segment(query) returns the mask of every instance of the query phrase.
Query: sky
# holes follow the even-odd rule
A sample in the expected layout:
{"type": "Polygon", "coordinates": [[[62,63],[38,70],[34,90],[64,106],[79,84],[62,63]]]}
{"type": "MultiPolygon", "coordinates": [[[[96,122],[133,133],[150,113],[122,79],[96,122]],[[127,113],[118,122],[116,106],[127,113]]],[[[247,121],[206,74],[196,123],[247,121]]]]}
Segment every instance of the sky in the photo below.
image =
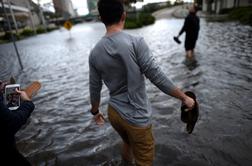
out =
{"type": "Polygon", "coordinates": [[[87,1],[85,0],[72,0],[73,5],[76,10],[77,8],[77,13],[80,15],[84,15],[88,14],[89,10],[88,12],[87,1]]]}
{"type": "MultiPolygon", "coordinates": [[[[138,2],[132,6],[135,6],[136,8],[140,8],[144,5],[148,4],[148,3],[163,2],[167,2],[168,0],[144,0],[144,2],[138,2]]],[[[192,2],[192,0],[184,0],[184,2],[192,2]]],[[[177,0],[169,0],[172,4],[173,3],[177,0]]]]}
{"type": "MultiPolygon", "coordinates": [[[[144,2],[138,2],[132,6],[135,6],[137,8],[142,8],[142,6],[148,4],[149,3],[162,2],[166,2],[169,0],[144,0],[144,2]]],[[[169,1],[173,2],[176,0],[171,0],[169,1]]]]}
{"type": "MultiPolygon", "coordinates": [[[[73,4],[74,9],[77,9],[78,14],[83,15],[89,14],[88,13],[87,3],[86,0],[71,0],[73,4]]],[[[41,5],[48,3],[52,3],[53,0],[39,0],[41,5]]],[[[53,6],[49,8],[51,10],[49,11],[54,11],[54,7],[53,6]]],[[[38,0],[32,0],[33,2],[38,3],[38,0]]]]}
{"type": "MultiPolygon", "coordinates": [[[[75,10],[76,8],[79,15],[84,15],[88,14],[88,11],[87,4],[86,0],[71,0],[73,4],[75,10]]],[[[144,0],[144,2],[136,2],[138,3],[134,5],[138,8],[142,8],[140,7],[148,3],[161,2],[165,2],[168,0],[144,0]]],[[[52,2],[52,0],[40,0],[40,3],[43,4],[52,2]]],[[[51,8],[50,6],[50,10],[54,11],[53,5],[51,8]]],[[[39,1],[37,0],[32,0],[36,3],[39,1]]],[[[185,1],[189,1],[189,2],[192,0],[183,0],[185,1]]],[[[173,2],[176,0],[170,0],[173,2]]]]}

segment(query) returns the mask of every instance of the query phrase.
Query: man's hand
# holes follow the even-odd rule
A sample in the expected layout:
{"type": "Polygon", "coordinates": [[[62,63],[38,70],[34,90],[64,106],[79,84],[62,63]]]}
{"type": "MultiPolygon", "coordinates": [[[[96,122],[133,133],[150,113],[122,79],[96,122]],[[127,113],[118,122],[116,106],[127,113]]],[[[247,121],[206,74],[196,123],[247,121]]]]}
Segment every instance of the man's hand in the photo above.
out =
{"type": "Polygon", "coordinates": [[[181,100],[184,105],[189,109],[187,110],[191,110],[193,109],[195,105],[195,101],[190,97],[188,96],[178,88],[174,88],[174,90],[169,94],[172,96],[177,98],[181,100]]]}
{"type": "Polygon", "coordinates": [[[97,125],[103,125],[105,123],[105,119],[103,115],[100,113],[99,113],[95,115],[94,118],[95,121],[97,125]]]}
{"type": "Polygon", "coordinates": [[[21,99],[24,101],[31,101],[31,100],[28,96],[25,91],[20,91],[17,89],[16,88],[16,92],[20,94],[21,99]]]}
{"type": "Polygon", "coordinates": [[[184,104],[187,106],[188,110],[192,110],[195,105],[195,101],[191,98],[187,96],[186,96],[183,101],[183,105],[184,104]]]}

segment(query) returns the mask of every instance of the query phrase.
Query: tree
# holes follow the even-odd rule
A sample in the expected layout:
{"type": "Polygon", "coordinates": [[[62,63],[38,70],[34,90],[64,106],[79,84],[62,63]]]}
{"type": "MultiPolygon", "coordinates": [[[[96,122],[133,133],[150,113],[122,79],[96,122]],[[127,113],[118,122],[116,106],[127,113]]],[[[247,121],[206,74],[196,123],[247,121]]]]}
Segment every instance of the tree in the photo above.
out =
{"type": "Polygon", "coordinates": [[[144,0],[123,0],[126,5],[130,4],[131,3],[136,3],[137,1],[142,2],[144,0]]]}

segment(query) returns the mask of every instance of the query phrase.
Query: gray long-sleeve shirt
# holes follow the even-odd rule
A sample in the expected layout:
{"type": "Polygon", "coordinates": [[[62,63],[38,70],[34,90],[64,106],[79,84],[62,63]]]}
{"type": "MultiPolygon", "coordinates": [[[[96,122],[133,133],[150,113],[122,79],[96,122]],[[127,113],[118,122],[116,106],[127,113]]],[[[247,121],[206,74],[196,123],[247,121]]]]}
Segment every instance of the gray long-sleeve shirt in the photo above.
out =
{"type": "Polygon", "coordinates": [[[108,88],[110,93],[110,98],[109,103],[121,116],[124,119],[130,123],[137,126],[146,126],[150,124],[151,114],[151,109],[146,93],[144,75],[163,92],[169,95],[171,91],[176,87],[173,84],[161,70],[155,62],[150,50],[142,37],[135,37],[123,32],[118,32],[108,36],[104,36],[92,50],[89,57],[90,79],[90,93],[91,103],[96,102],[100,100],[100,94],[102,87],[102,80],[108,88]]]}

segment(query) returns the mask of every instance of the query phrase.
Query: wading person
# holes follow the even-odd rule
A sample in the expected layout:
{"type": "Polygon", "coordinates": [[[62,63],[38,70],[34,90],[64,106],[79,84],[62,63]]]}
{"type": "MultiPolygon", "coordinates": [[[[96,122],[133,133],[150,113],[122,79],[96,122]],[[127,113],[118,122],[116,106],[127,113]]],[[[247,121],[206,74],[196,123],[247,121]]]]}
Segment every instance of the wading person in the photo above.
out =
{"type": "Polygon", "coordinates": [[[20,96],[23,101],[18,109],[14,111],[8,109],[6,105],[4,104],[3,99],[3,94],[4,88],[3,83],[0,82],[0,126],[1,130],[0,145],[1,149],[0,150],[0,165],[21,166],[29,166],[31,165],[28,161],[18,150],[16,146],[15,137],[15,135],[24,124],[25,124],[27,120],[30,116],[34,109],[34,105],[30,97],[29,98],[25,91],[18,91],[16,92],[20,94],[20,96]]]}
{"type": "Polygon", "coordinates": [[[200,27],[200,21],[197,15],[196,16],[197,11],[195,6],[194,5],[189,8],[189,13],[185,19],[184,24],[180,32],[179,33],[178,37],[180,36],[185,32],[186,34],[185,41],[186,59],[189,60],[194,60],[194,49],[196,44],[197,38],[198,40],[198,35],[200,27]]]}
{"type": "Polygon", "coordinates": [[[147,98],[145,86],[145,76],[162,91],[168,95],[178,98],[189,108],[194,107],[194,101],[175,86],[173,84],[160,69],[155,63],[150,50],[143,38],[132,36],[122,31],[123,30],[126,17],[122,2],[119,0],[99,0],[98,5],[98,10],[102,21],[106,27],[106,34],[96,45],[91,52],[89,57],[90,79],[90,95],[92,108],[91,111],[97,124],[103,124],[104,122],[102,114],[100,113],[98,109],[100,102],[100,94],[102,87],[102,80],[108,88],[110,93],[110,97],[108,109],[108,117],[111,124],[121,137],[123,141],[122,158],[125,163],[132,163],[133,159],[134,159],[137,166],[147,166],[152,165],[154,157],[154,140],[152,135],[151,116],[152,112],[147,98]]]}

